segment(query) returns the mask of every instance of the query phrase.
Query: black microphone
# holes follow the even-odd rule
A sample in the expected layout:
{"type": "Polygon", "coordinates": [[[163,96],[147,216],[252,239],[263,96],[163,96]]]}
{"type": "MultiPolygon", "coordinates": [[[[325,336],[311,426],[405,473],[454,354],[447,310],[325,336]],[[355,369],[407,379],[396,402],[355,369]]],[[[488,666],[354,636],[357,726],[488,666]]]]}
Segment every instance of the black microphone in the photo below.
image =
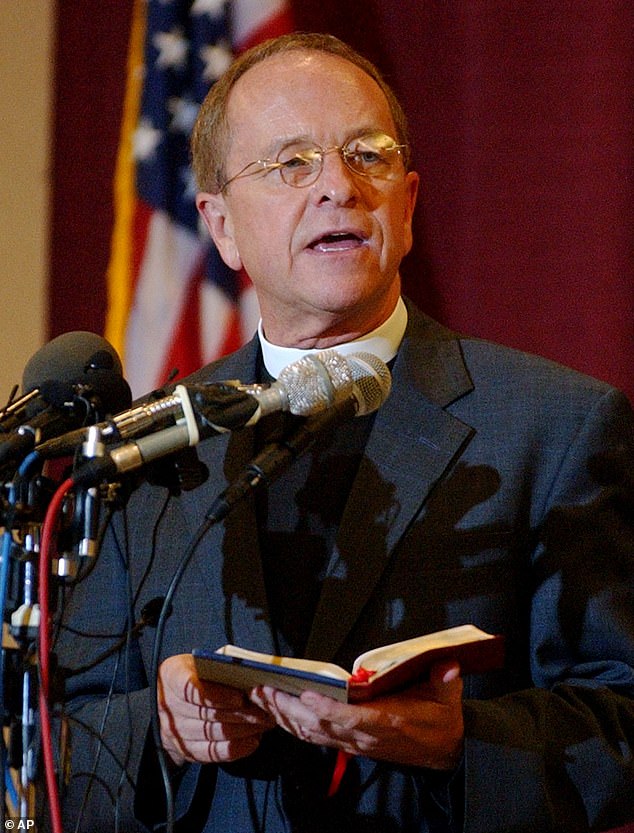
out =
{"type": "Polygon", "coordinates": [[[391,379],[389,369],[378,357],[368,353],[358,353],[345,357],[331,349],[306,356],[284,369],[274,383],[267,387],[257,385],[233,387],[226,383],[237,398],[230,409],[217,408],[219,385],[177,386],[174,393],[178,404],[179,420],[173,425],[111,449],[104,457],[89,462],[77,469],[73,476],[74,483],[89,484],[141,468],[154,460],[199,442],[209,436],[251,426],[264,416],[273,412],[288,411],[299,416],[310,416],[325,412],[342,402],[351,401],[358,413],[368,413],[378,408],[390,389],[391,379]]]}
{"type": "Polygon", "coordinates": [[[298,457],[310,449],[325,432],[349,419],[375,412],[386,399],[391,389],[391,378],[387,366],[380,362],[385,372],[363,376],[346,397],[341,398],[331,407],[314,416],[308,418],[286,437],[266,445],[262,450],[245,468],[242,474],[220,494],[204,517],[214,524],[223,519],[238,502],[263,483],[270,483],[289,467],[298,457]]]}
{"type": "Polygon", "coordinates": [[[0,445],[0,464],[22,458],[39,443],[48,438],[105,417],[129,406],[131,399],[129,386],[123,377],[120,358],[107,340],[93,333],[78,331],[63,334],[53,339],[32,356],[24,369],[22,387],[26,393],[0,413],[0,445]]]}
{"type": "MultiPolygon", "coordinates": [[[[258,401],[236,382],[222,382],[199,385],[178,385],[168,396],[159,391],[154,392],[130,408],[97,425],[103,443],[112,445],[164,429],[194,419],[203,431],[207,425],[211,434],[241,426],[248,422],[258,409],[258,401]],[[198,406],[195,413],[193,409],[194,400],[198,406]],[[216,429],[211,428],[216,423],[216,429]]],[[[70,454],[87,439],[87,428],[80,428],[39,444],[35,450],[41,457],[49,459],[70,454]]]]}

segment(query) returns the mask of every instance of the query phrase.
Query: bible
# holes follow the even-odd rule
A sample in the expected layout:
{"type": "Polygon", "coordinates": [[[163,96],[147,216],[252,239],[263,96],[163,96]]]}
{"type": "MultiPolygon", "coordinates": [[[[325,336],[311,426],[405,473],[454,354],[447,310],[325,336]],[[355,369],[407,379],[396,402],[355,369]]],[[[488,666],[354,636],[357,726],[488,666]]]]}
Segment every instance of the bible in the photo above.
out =
{"type": "Polygon", "coordinates": [[[369,650],[356,658],[351,672],[329,662],[268,655],[228,644],[216,650],[194,649],[192,653],[198,675],[202,679],[246,690],[261,685],[267,685],[297,695],[304,690],[312,690],[340,701],[353,703],[362,702],[403,688],[425,678],[432,664],[446,660],[454,660],[460,663],[462,674],[486,672],[502,666],[505,641],[502,636],[490,634],[472,625],[463,625],[369,650]]]}

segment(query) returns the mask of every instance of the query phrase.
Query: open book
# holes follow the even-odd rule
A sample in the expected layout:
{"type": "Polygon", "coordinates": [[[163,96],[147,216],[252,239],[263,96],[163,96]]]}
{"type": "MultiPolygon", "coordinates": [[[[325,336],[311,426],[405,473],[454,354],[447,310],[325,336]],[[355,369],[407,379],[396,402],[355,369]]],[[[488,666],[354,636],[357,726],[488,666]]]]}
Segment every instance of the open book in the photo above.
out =
{"type": "Polygon", "coordinates": [[[463,673],[485,672],[501,666],[503,662],[504,641],[502,636],[489,634],[472,625],[463,625],[370,650],[356,658],[351,672],[331,663],[310,660],[269,655],[227,645],[215,651],[197,649],[192,652],[199,678],[247,690],[259,685],[269,685],[296,695],[305,690],[313,690],[343,702],[361,702],[399,689],[424,678],[433,664],[443,660],[457,660],[463,673]]]}

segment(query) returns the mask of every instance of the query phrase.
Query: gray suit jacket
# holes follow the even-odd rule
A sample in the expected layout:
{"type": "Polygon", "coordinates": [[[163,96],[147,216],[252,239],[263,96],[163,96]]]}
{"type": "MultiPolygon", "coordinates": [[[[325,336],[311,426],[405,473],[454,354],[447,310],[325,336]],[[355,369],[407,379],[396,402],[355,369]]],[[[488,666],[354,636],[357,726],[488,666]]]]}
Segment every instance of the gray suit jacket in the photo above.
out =
{"type": "MultiPolygon", "coordinates": [[[[307,655],[350,666],[357,653],[377,645],[468,622],[506,636],[507,663],[502,671],[465,679],[466,746],[463,764],[452,776],[354,759],[334,805],[314,795],[290,830],[411,831],[461,830],[474,833],[602,830],[634,818],[634,548],[632,476],[634,424],[626,397],[604,384],[544,360],[479,340],[458,337],[410,307],[408,329],[393,368],[393,391],[377,414],[344,512],[310,632],[307,655]]],[[[166,490],[144,484],[133,491],[91,576],[76,586],[64,620],[89,633],[120,634],[150,599],[164,596],[184,551],[216,495],[241,472],[254,453],[252,429],[206,440],[197,450],[210,475],[204,485],[171,498],[163,512],[166,490]]],[[[155,631],[149,627],[120,654],[69,681],[66,698],[72,711],[76,758],[66,804],[70,819],[79,812],[73,795],[92,783],[84,830],[112,830],[115,804],[125,830],[137,829],[131,815],[133,786],[140,769],[144,795],[137,796],[137,809],[145,819],[160,818],[160,794],[147,788],[154,776],[146,739],[148,708],[147,677],[155,631]]],[[[162,641],[162,656],[232,642],[257,650],[272,651],[273,643],[252,499],[248,499],[202,539],[178,587],[162,641]]],[[[282,811],[262,809],[282,806],[292,821],[284,769],[302,770],[303,755],[317,793],[328,779],[332,756],[286,745],[274,735],[262,753],[232,767],[191,767],[176,779],[177,812],[185,830],[282,830],[282,811]]],[[[258,345],[254,343],[198,372],[191,380],[255,379],[258,345]]],[[[62,666],[79,667],[104,649],[109,641],[62,631],[57,648],[62,666]]]]}

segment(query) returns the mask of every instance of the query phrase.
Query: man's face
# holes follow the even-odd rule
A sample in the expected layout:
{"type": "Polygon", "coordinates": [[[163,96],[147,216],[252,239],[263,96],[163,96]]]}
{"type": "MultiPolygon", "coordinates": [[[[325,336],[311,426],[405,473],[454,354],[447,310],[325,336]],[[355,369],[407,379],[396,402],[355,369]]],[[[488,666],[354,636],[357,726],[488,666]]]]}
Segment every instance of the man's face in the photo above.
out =
{"type": "MultiPolygon", "coordinates": [[[[399,157],[393,177],[385,179],[363,177],[347,168],[338,152],[325,154],[321,173],[312,186],[294,189],[283,182],[278,170],[234,180],[221,195],[199,194],[197,204],[224,259],[234,270],[243,266],[256,286],[266,337],[278,345],[326,346],[366,332],[388,318],[400,291],[399,264],[411,246],[411,222],[418,180],[416,173],[406,173],[399,157]]],[[[356,66],[336,56],[312,51],[298,51],[270,57],[248,70],[237,82],[230,96],[228,111],[230,138],[225,170],[230,178],[254,160],[276,159],[279,151],[298,140],[326,149],[342,145],[363,134],[378,132],[395,137],[396,131],[387,101],[377,84],[356,66]]]]}

